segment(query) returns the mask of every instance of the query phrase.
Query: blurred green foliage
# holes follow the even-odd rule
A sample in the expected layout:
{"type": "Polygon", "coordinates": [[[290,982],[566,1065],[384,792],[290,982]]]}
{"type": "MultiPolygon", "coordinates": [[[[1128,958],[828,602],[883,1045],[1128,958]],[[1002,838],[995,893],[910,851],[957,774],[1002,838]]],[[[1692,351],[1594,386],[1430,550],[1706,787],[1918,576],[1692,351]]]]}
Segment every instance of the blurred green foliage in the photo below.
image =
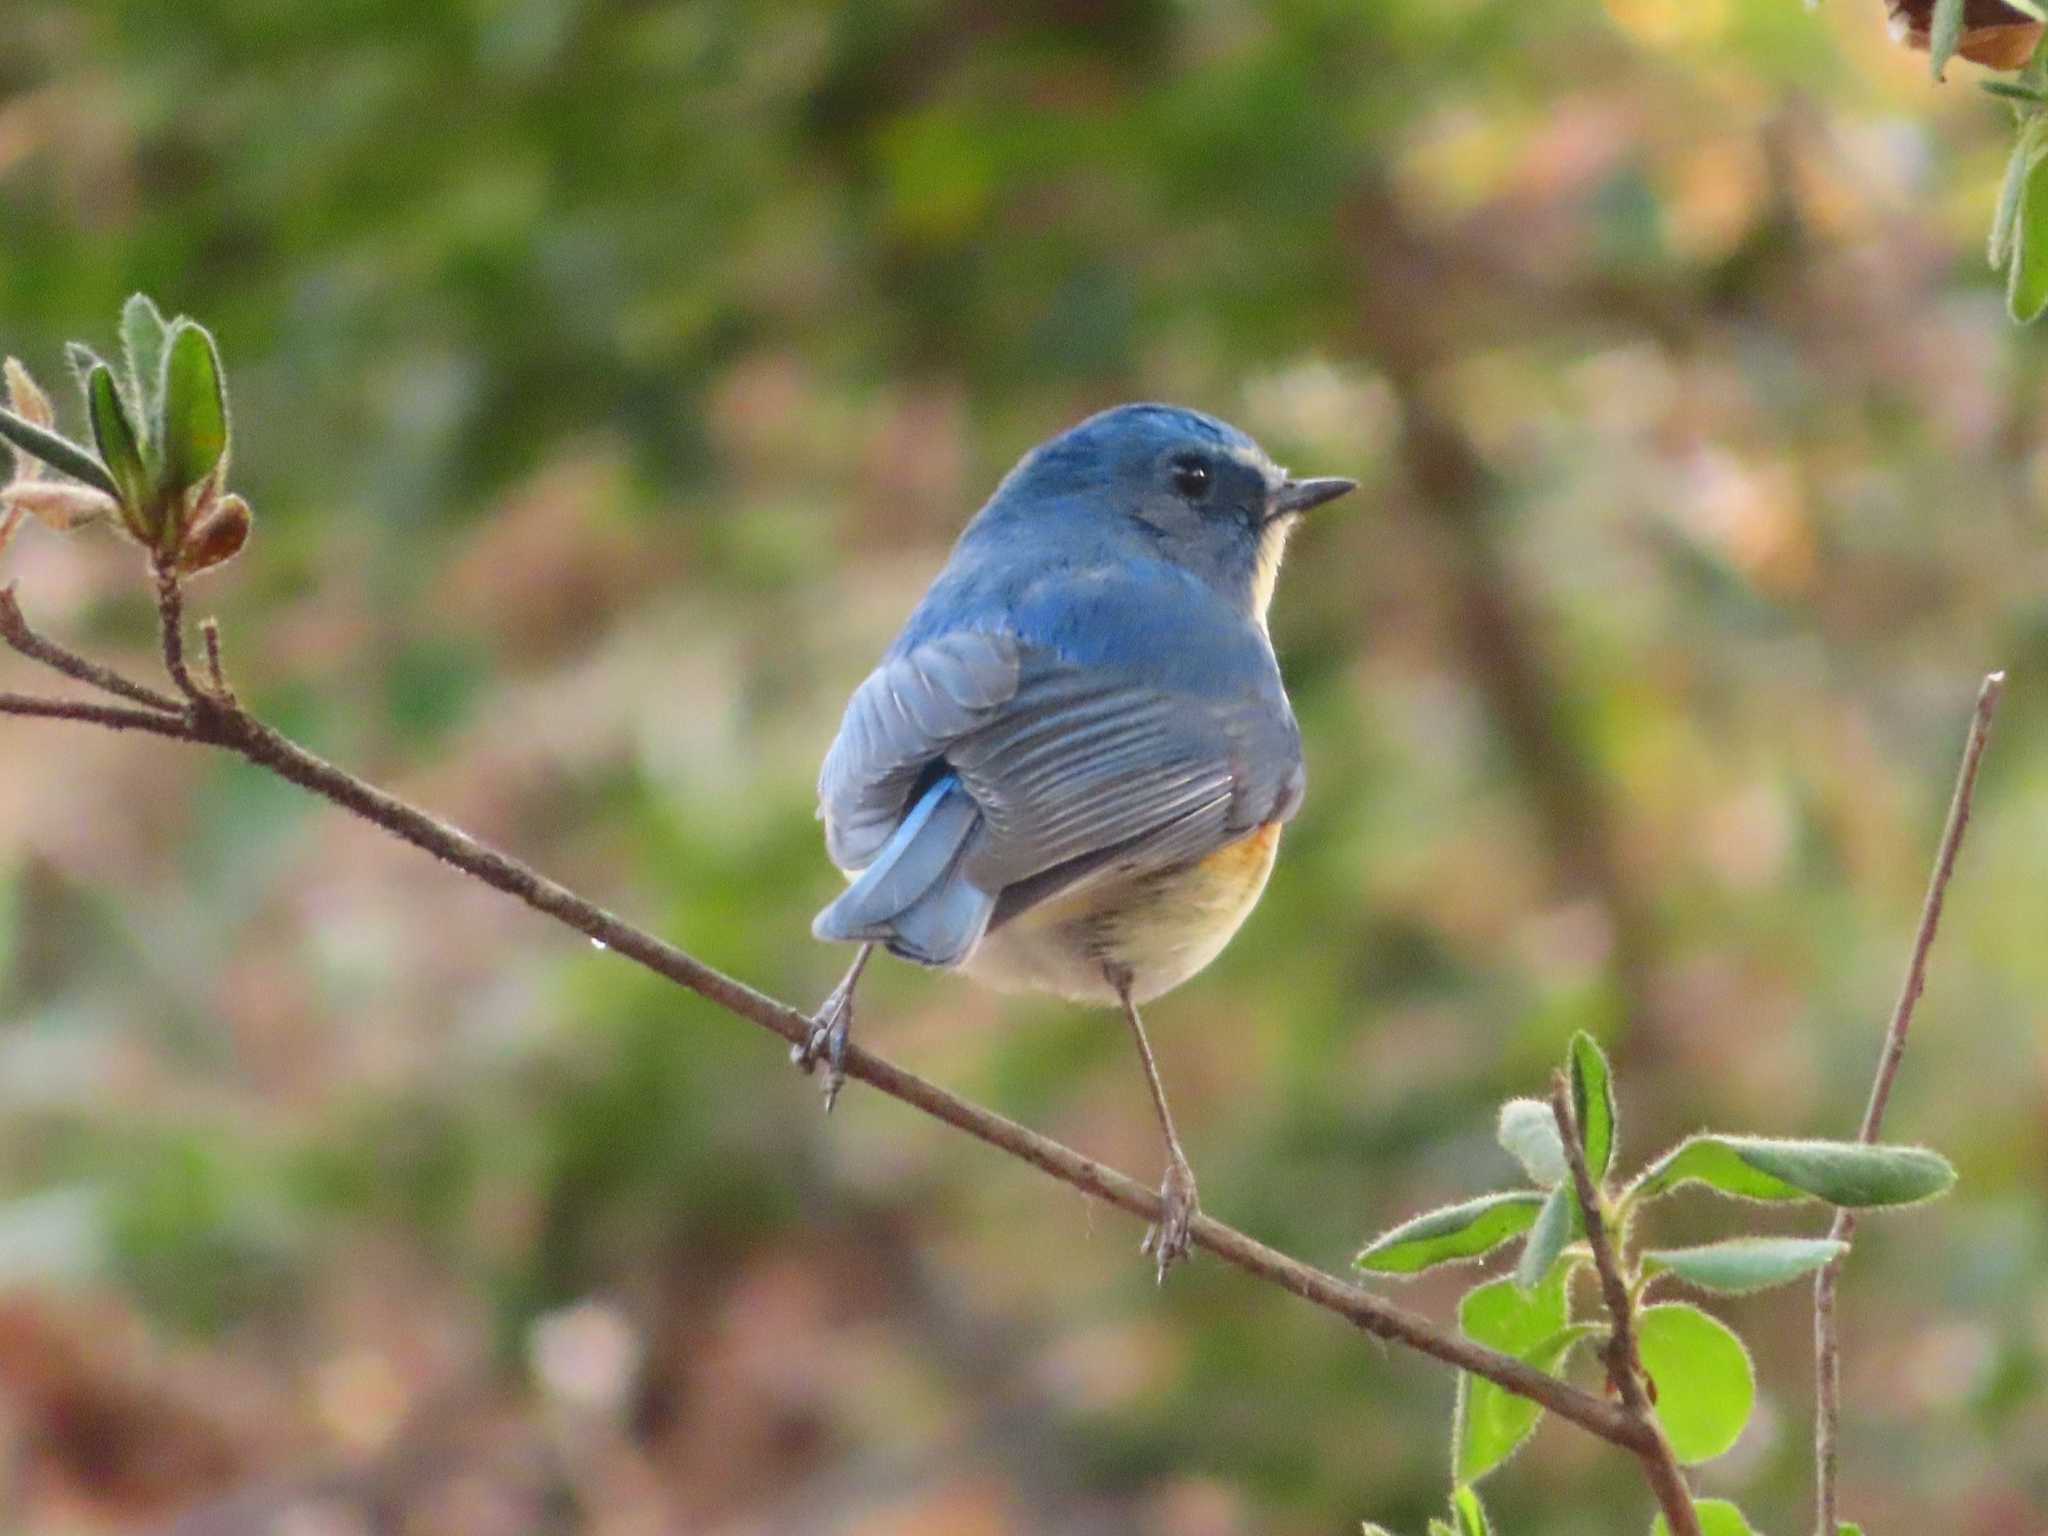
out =
{"type": "MultiPolygon", "coordinates": [[[[2011,130],[1955,63],[1942,90],[1861,0],[1465,0],[748,4],[716,0],[18,0],[0,15],[0,341],[56,390],[68,337],[115,351],[114,317],[138,287],[214,328],[234,387],[237,482],[259,514],[249,552],[198,587],[245,698],[283,727],[784,998],[822,997],[840,960],[806,935],[834,883],[810,816],[810,781],[839,709],[977,501],[1021,450],[1098,405],[1165,396],[1236,419],[1302,471],[1358,475],[1362,503],[1302,533],[1273,620],[1307,739],[1312,788],[1258,916],[1213,970],[1152,1010],[1152,1032],[1212,1211],[1333,1267],[1371,1231],[1509,1176],[1491,1115],[1587,1027],[1615,1048],[1632,1164],[1702,1123],[1768,1136],[1847,1135],[1861,1105],[1979,674],[2013,678],[1890,1131],[1946,1151],[1963,1182],[1939,1209],[1866,1225],[1846,1285],[1845,1507],[1872,1530],[2031,1531],[2048,1515],[2041,874],[2048,866],[2048,618],[2039,559],[2048,373],[1981,257],[2011,130]]],[[[419,1530],[594,1529],[1274,1533],[1422,1524],[1444,1508],[1450,1380],[1202,1262],[1155,1291],[1127,1225],[893,1106],[851,1093],[828,1122],[769,1043],[236,764],[14,722],[0,770],[0,1170],[21,1219],[1,1222],[0,1380],[24,1462],[7,1521],[26,1530],[137,1522],[333,1460],[361,1473],[320,1497],[404,1510],[419,1530]]],[[[882,966],[864,995],[863,1037],[910,1065],[1149,1178],[1155,1153],[1141,1083],[1114,1021],[882,966]]],[[[1799,1528],[1808,1484],[1809,1319],[1789,1293],[1717,1305],[1756,1349],[1760,1411],[1709,1481],[1769,1531],[1799,1528]]],[[[151,617],[132,550],[28,529],[4,557],[37,624],[106,656],[146,663],[151,617]]],[[[1646,1523],[1632,1467],[1552,1425],[1486,1489],[1496,1528],[1524,1536],[1646,1523]]],[[[1666,1241],[1715,1236],[1712,1211],[1676,1198],[1666,1241]]],[[[1425,1281],[1406,1299],[1448,1318],[1456,1290],[1425,1281]]]]}

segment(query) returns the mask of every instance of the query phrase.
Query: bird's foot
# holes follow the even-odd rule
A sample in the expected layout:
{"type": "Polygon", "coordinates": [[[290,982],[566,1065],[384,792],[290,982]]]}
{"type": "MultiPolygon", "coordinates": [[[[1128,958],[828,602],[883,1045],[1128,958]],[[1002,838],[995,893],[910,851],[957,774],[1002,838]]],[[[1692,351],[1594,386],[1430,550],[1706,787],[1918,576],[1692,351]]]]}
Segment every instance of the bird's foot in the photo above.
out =
{"type": "Polygon", "coordinates": [[[1159,1221],[1149,1230],[1141,1246],[1141,1252],[1154,1257],[1158,1282],[1162,1284],[1171,1265],[1189,1256],[1191,1245],[1190,1226],[1198,1209],[1196,1184],[1192,1170],[1184,1158],[1176,1154],[1170,1159],[1160,1192],[1162,1207],[1159,1221]]]}
{"type": "Polygon", "coordinates": [[[812,1019],[810,1034],[804,1042],[790,1046],[790,1058],[795,1067],[807,1074],[823,1062],[823,1107],[830,1114],[845,1078],[844,1064],[853,1016],[853,977],[833,989],[812,1019]]]}

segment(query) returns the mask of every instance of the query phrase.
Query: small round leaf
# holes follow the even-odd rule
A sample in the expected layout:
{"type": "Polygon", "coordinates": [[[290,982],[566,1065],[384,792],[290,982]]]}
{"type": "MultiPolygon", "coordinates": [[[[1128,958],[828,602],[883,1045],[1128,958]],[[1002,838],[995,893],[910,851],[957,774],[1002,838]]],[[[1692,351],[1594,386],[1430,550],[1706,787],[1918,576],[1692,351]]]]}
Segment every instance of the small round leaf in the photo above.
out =
{"type": "MultiPolygon", "coordinates": [[[[1548,1373],[1558,1373],[1581,1334],[1569,1326],[1563,1268],[1533,1292],[1523,1290],[1507,1277],[1474,1288],[1460,1301],[1459,1327],[1469,1338],[1525,1360],[1548,1373]]],[[[1543,1413],[1538,1404],[1506,1392],[1487,1380],[1460,1373],[1453,1437],[1453,1476],[1461,1483],[1472,1483],[1504,1462],[1532,1433],[1543,1413]]]]}
{"type": "MultiPolygon", "coordinates": [[[[1704,1536],[1757,1536],[1738,1507],[1730,1501],[1716,1498],[1696,1499],[1694,1506],[1704,1536]]],[[[1670,1536],[1669,1527],[1661,1512],[1653,1521],[1652,1536],[1670,1536]]]]}
{"type": "Polygon", "coordinates": [[[1721,1456],[1735,1444],[1754,1409],[1755,1372],[1747,1350],[1735,1333],[1704,1312],[1687,1304],[1663,1304],[1647,1308],[1637,1318],[1638,1346],[1644,1366],[1656,1388],[1655,1412],[1678,1460],[1689,1465],[1721,1456]]]}

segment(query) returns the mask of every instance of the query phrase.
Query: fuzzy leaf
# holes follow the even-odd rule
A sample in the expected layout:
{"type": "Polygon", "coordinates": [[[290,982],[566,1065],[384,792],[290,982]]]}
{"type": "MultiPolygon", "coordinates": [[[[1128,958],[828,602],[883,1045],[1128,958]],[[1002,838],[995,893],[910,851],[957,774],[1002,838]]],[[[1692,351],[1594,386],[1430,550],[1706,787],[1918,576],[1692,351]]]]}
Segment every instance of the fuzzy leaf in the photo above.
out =
{"type": "Polygon", "coordinates": [[[142,426],[146,441],[159,445],[162,439],[163,367],[167,330],[164,318],[149,297],[139,292],[130,297],[122,310],[121,333],[130,382],[130,393],[143,419],[142,426]]]}
{"type": "Polygon", "coordinates": [[[1922,1148],[1829,1141],[1788,1140],[1706,1134],[1689,1138],[1646,1169],[1635,1191],[1643,1197],[1655,1197],[1688,1182],[1701,1182],[1724,1194],[1769,1203],[1814,1198],[1847,1208],[1913,1204],[1945,1193],[1955,1182],[1954,1168],[1938,1153],[1922,1148]]]}
{"type": "Polygon", "coordinates": [[[0,508],[27,514],[54,531],[67,531],[93,523],[113,519],[120,512],[115,498],[92,487],[68,480],[30,480],[0,486],[0,508]]]}
{"type": "Polygon", "coordinates": [[[210,334],[191,320],[179,319],[170,330],[164,366],[163,433],[164,485],[172,493],[182,492],[206,479],[226,454],[229,438],[227,408],[217,350],[210,334]]]}
{"type": "Polygon", "coordinates": [[[1784,1284],[1820,1269],[1847,1250],[1848,1244],[1834,1240],[1787,1237],[1744,1237],[1698,1246],[1646,1251],[1641,1257],[1646,1274],[1669,1272],[1705,1290],[1726,1294],[1744,1294],[1784,1284]]]}
{"type": "Polygon", "coordinates": [[[2043,125],[2048,119],[2030,117],[2020,130],[2008,159],[1987,243],[1987,258],[1992,270],[2003,272],[2008,268],[2012,259],[2019,210],[2029,171],[2039,157],[2043,125]]]}
{"type": "Polygon", "coordinates": [[[1484,1509],[1475,1491],[1470,1486],[1462,1485],[1454,1489],[1451,1500],[1452,1512],[1457,1522],[1459,1536],[1491,1536],[1491,1527],[1484,1509]]]}
{"type": "Polygon", "coordinates": [[[1550,1275],[1565,1247],[1577,1233],[1580,1215],[1575,1193],[1569,1184],[1560,1184],[1549,1192],[1530,1232],[1517,1264],[1514,1280],[1525,1291],[1535,1289],[1550,1275]]]}
{"type": "Polygon", "coordinates": [[[1354,1260],[1355,1267],[1375,1273],[1395,1275],[1413,1274],[1441,1264],[1476,1258],[1529,1229],[1543,1197],[1532,1191],[1513,1191],[1493,1194],[1420,1214],[1374,1239],[1354,1260]]]}
{"type": "MultiPolygon", "coordinates": [[[[1757,1536],[1737,1505],[1725,1499],[1708,1498],[1695,1500],[1694,1507],[1704,1536],[1757,1536]]],[[[1652,1536],[1669,1536],[1669,1527],[1661,1512],[1653,1521],[1652,1536]]]]}
{"type": "Polygon", "coordinates": [[[2010,316],[2016,323],[2027,324],[2038,318],[2048,304],[2048,156],[2037,150],[2028,155],[2022,186],[2010,227],[2007,301],[2010,316]]]}
{"type": "Polygon", "coordinates": [[[86,389],[93,370],[106,365],[105,361],[90,347],[83,343],[74,341],[65,343],[66,359],[82,391],[86,389]]]}
{"type": "Polygon", "coordinates": [[[1693,1464],[1719,1457],[1734,1445],[1752,1412],[1755,1396],[1754,1370],[1747,1350],[1738,1337],[1723,1324],[1697,1308],[1680,1302],[1649,1306],[1637,1316],[1637,1342],[1643,1365],[1658,1390],[1654,1411],[1680,1463],[1693,1464]]]}
{"type": "Polygon", "coordinates": [[[9,356],[3,364],[9,407],[18,417],[32,425],[48,430],[54,430],[55,422],[54,410],[49,399],[18,359],[9,356]]]}
{"type": "Polygon", "coordinates": [[[87,381],[87,398],[91,425],[100,456],[118,487],[124,514],[146,532],[154,531],[156,510],[141,445],[118,390],[112,370],[102,362],[94,368],[87,381]]]}
{"type": "Polygon", "coordinates": [[[1574,1113],[1589,1170],[1596,1185],[1608,1175],[1616,1149],[1617,1113],[1610,1066],[1603,1052],[1589,1034],[1578,1032],[1569,1047],[1569,1074],[1574,1113]]]}
{"type": "MultiPolygon", "coordinates": [[[[1528,1361],[1537,1368],[1553,1374],[1560,1370],[1576,1339],[1568,1328],[1564,1273],[1561,1268],[1533,1292],[1526,1292],[1504,1277],[1469,1291],[1459,1305],[1459,1327],[1467,1337],[1528,1361]]],[[[1539,1405],[1509,1393],[1482,1378],[1460,1372],[1453,1435],[1453,1476],[1460,1484],[1471,1484],[1504,1462],[1532,1433],[1543,1414],[1539,1405]]]]}
{"type": "Polygon", "coordinates": [[[11,411],[0,410],[0,436],[15,448],[47,466],[95,488],[110,496],[118,496],[119,489],[105,468],[88,452],[55,433],[32,423],[11,411]]]}
{"type": "Polygon", "coordinates": [[[1930,67],[1932,78],[1938,82],[1944,79],[1946,66],[1954,56],[1961,41],[1964,19],[1964,0],[1934,0],[1929,28],[1930,67]]]}
{"type": "Polygon", "coordinates": [[[1568,1168],[1553,1112],[1547,1103],[1531,1098],[1516,1098],[1502,1104],[1496,1132],[1499,1144],[1515,1158],[1533,1182],[1547,1190],[1567,1179],[1568,1168]]]}

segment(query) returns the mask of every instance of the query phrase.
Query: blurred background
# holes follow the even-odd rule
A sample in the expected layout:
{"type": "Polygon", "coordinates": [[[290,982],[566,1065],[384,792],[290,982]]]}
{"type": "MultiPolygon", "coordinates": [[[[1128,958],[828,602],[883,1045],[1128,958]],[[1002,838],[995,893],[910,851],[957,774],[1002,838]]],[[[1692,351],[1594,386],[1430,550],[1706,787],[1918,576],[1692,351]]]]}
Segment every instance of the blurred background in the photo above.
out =
{"type": "MultiPolygon", "coordinates": [[[[1299,535],[1272,622],[1305,732],[1312,787],[1261,909],[1216,967],[1149,1013],[1207,1210],[1326,1267],[1406,1213],[1509,1182],[1491,1133],[1497,1099],[1537,1089],[1576,1027],[1615,1049],[1630,1164],[1690,1129],[1845,1136],[1859,1117],[1981,673],[2013,676],[1890,1128],[1961,1166],[1953,1200],[1866,1224],[1846,1284],[1845,1510],[1874,1531],[2030,1536],[2048,1526],[2048,943],[2048,594],[2044,339],[2009,327],[1982,252],[2011,126],[1961,62],[1944,87],[1888,39],[1876,0],[1106,0],[884,0],[856,7],[707,0],[11,0],[0,17],[0,339],[76,411],[62,341],[113,348],[119,303],[139,287],[219,333],[256,537],[192,602],[221,616],[241,692],[278,725],[783,999],[814,1004],[846,958],[807,936],[830,893],[811,785],[840,709],[974,507],[1021,450],[1099,406],[1165,397],[1238,421],[1296,469],[1365,483],[1299,535]]],[[[1278,1536],[1420,1526],[1445,1489],[1451,1378],[1204,1259],[1155,1290],[1135,1224],[855,1086],[828,1121],[775,1042],[247,767],[146,741],[11,721],[0,762],[0,1525],[17,1531],[815,1533],[821,1536],[1278,1536]]],[[[861,1038],[902,1063],[1151,1181],[1157,1132],[1121,1025],[881,964],[865,988],[861,1038]]],[[[1809,1524],[1810,1316],[1801,1289],[1718,1307],[1758,1349],[1763,1405],[1742,1444],[1701,1479],[1778,1533],[1809,1524]]],[[[132,549],[29,527],[4,557],[35,623],[146,671],[152,619],[132,549]]],[[[1553,1424],[1485,1492],[1515,1536],[1645,1528],[1650,1507],[1626,1459],[1553,1424]]],[[[1660,1235],[1693,1240],[1757,1221],[1698,1196],[1659,1209],[1660,1235]]],[[[1447,1319],[1463,1278],[1400,1296],[1447,1319]]]]}

